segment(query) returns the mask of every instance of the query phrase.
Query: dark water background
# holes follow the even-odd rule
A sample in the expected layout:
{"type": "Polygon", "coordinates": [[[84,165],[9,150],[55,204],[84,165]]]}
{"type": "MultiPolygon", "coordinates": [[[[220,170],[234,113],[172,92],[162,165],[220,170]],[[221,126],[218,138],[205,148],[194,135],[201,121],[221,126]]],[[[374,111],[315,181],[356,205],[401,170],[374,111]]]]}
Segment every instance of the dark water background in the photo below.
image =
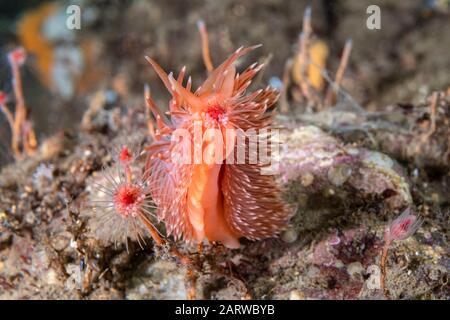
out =
{"type": "MultiPolygon", "coordinates": [[[[30,112],[30,117],[33,121],[38,140],[40,140],[61,129],[71,129],[75,127],[79,120],[80,116],[80,111],[74,109],[71,103],[65,102],[54,95],[44,86],[40,82],[35,70],[26,63],[21,69],[22,79],[26,104],[30,112]]],[[[25,1],[0,1],[0,89],[8,94],[9,103],[8,106],[13,112],[14,108],[14,97],[11,79],[11,73],[7,58],[8,52],[19,45],[16,34],[16,23],[23,13],[45,2],[52,2],[50,1],[29,0],[25,1]]],[[[0,115],[0,166],[12,160],[12,155],[10,149],[10,130],[3,115],[0,115]]],[[[33,56],[28,56],[27,59],[33,59],[33,56]]]]}

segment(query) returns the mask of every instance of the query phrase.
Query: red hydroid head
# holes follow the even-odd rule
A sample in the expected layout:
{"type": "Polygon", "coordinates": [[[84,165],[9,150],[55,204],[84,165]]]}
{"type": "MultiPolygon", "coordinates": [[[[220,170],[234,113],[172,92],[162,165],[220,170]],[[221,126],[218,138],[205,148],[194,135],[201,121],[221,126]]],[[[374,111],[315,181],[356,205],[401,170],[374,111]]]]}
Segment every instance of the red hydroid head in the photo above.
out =
{"type": "Polygon", "coordinates": [[[401,215],[391,222],[385,233],[385,238],[386,242],[391,242],[395,240],[402,240],[406,239],[416,232],[423,222],[423,220],[418,216],[411,214],[410,208],[407,208],[401,215]]]}
{"type": "Polygon", "coordinates": [[[133,160],[133,156],[131,152],[127,146],[123,146],[120,151],[118,157],[120,163],[123,164],[129,164],[133,160]]]}
{"type": "Polygon", "coordinates": [[[2,91],[0,91],[0,105],[5,105],[8,101],[8,99],[6,93],[2,91]]]}
{"type": "Polygon", "coordinates": [[[114,190],[114,206],[117,213],[121,215],[125,218],[130,217],[137,217],[142,209],[146,196],[144,192],[144,189],[141,185],[130,183],[125,182],[120,185],[114,190]]]}
{"type": "Polygon", "coordinates": [[[26,54],[25,50],[21,47],[19,47],[9,53],[8,56],[9,63],[12,65],[16,65],[20,66],[23,65],[26,59],[26,54]]]}

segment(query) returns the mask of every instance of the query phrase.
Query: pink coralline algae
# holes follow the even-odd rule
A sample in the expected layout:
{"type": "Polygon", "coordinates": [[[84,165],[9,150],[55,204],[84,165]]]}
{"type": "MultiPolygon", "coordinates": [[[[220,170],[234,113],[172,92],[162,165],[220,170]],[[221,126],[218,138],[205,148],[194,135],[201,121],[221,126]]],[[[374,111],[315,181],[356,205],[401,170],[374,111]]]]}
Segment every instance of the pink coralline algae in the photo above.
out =
{"type": "Polygon", "coordinates": [[[394,210],[410,204],[412,200],[408,185],[405,176],[396,162],[384,154],[377,152],[345,145],[335,138],[327,134],[315,126],[297,126],[291,133],[279,135],[282,145],[280,152],[280,161],[279,171],[281,184],[288,184],[295,183],[302,193],[309,195],[322,192],[327,190],[344,199],[348,199],[346,192],[354,193],[357,189],[363,196],[377,196],[382,199],[386,199],[387,204],[394,210]]]}

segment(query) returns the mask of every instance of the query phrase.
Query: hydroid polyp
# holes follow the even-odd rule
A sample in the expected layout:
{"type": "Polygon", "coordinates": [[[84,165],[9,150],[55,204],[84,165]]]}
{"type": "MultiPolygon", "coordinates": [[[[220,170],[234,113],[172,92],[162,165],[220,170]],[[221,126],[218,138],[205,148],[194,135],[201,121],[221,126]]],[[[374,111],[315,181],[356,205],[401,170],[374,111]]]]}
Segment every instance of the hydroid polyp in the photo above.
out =
{"type": "Polygon", "coordinates": [[[20,67],[25,63],[26,57],[26,51],[22,48],[18,48],[8,53],[8,61],[10,65],[12,74],[12,80],[15,102],[14,113],[6,106],[7,96],[2,92],[0,92],[0,113],[3,113],[11,130],[11,147],[16,159],[21,159],[26,155],[31,155],[37,150],[37,141],[32,122],[28,119],[29,113],[25,103],[24,93],[20,71],[20,67]]]}
{"type": "Polygon", "coordinates": [[[416,232],[423,222],[422,218],[411,213],[411,211],[408,207],[401,215],[391,222],[388,228],[386,228],[385,235],[385,242],[389,244],[396,240],[402,240],[406,239],[416,232]]]}
{"type": "Polygon", "coordinates": [[[381,277],[380,282],[381,288],[386,296],[389,296],[385,286],[386,270],[386,262],[388,254],[389,249],[394,241],[407,239],[417,231],[423,223],[423,219],[419,216],[412,213],[410,208],[406,208],[400,216],[393,220],[386,228],[384,236],[384,241],[385,241],[380,261],[381,277]]]}
{"type": "Polygon", "coordinates": [[[146,232],[149,232],[151,236],[157,245],[161,245],[165,242],[152,222],[155,216],[152,212],[155,208],[150,196],[152,188],[155,188],[148,179],[137,164],[138,158],[131,148],[124,144],[118,152],[113,164],[110,168],[104,170],[97,180],[93,182],[93,186],[90,199],[93,214],[90,218],[91,228],[100,238],[112,241],[116,244],[119,242],[125,242],[128,251],[128,244],[127,239],[131,238],[137,242],[142,247],[146,244],[145,239],[146,232]]]}

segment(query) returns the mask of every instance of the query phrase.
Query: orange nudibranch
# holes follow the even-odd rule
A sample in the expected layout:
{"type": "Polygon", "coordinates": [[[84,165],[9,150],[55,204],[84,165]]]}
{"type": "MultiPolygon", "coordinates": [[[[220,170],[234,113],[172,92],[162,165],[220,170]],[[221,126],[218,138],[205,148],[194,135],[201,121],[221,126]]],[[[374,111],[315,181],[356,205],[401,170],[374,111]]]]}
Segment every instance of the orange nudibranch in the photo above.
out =
{"type": "MultiPolygon", "coordinates": [[[[172,95],[169,108],[170,121],[166,120],[149,95],[145,98],[156,119],[157,125],[153,144],[147,148],[148,156],[146,166],[149,182],[153,186],[151,195],[157,207],[157,216],[165,223],[168,234],[173,235],[175,239],[183,239],[188,242],[218,241],[230,248],[239,248],[239,238],[244,237],[254,241],[275,236],[286,227],[289,217],[288,209],[281,199],[281,192],[275,181],[274,176],[261,174],[261,169],[269,164],[249,164],[247,153],[245,163],[227,163],[225,160],[236,147],[236,137],[235,130],[241,129],[245,132],[249,129],[259,130],[269,128],[272,121],[272,108],[278,97],[278,92],[270,87],[246,94],[246,90],[262,65],[253,64],[240,74],[235,70],[234,63],[237,59],[259,46],[254,46],[237,50],[217,68],[210,71],[208,78],[195,92],[191,91],[192,83],[190,76],[184,87],[185,67],[175,80],[171,72],[168,76],[152,58],[147,59],[172,95]],[[200,144],[203,155],[211,155],[210,161],[195,162],[189,153],[188,158],[193,161],[184,162],[174,161],[174,155],[182,155],[196,146],[195,131],[199,129],[202,137],[208,129],[218,130],[225,141],[219,147],[224,148],[224,152],[217,152],[217,139],[203,139],[200,144]],[[175,138],[177,129],[190,133],[187,140],[175,138]],[[222,146],[230,144],[232,148],[226,149],[222,146]]],[[[210,58],[206,56],[205,62],[211,66],[210,58]]]]}

